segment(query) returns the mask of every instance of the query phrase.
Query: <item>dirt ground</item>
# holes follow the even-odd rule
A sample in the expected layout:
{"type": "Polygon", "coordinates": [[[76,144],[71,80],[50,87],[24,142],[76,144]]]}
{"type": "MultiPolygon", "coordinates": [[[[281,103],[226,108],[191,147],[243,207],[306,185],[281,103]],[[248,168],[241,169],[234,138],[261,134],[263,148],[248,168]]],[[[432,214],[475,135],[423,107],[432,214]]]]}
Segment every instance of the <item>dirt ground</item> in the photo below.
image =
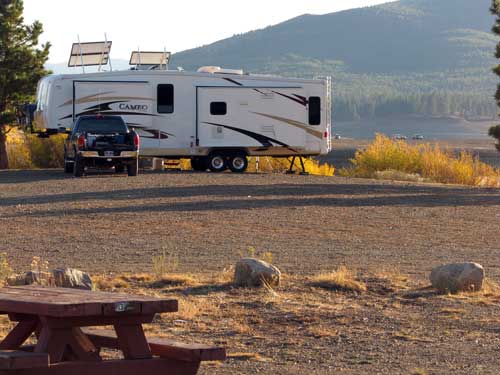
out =
{"type": "Polygon", "coordinates": [[[195,282],[152,288],[134,281],[112,284],[109,288],[180,297],[181,310],[176,317],[160,317],[149,330],[175,336],[181,340],[215,343],[229,348],[230,358],[224,365],[204,364],[201,373],[208,374],[499,374],[500,291],[495,285],[479,295],[439,296],[426,289],[428,274],[433,266],[448,262],[473,261],[483,264],[491,282],[500,282],[500,251],[498,237],[500,222],[500,189],[479,189],[457,186],[425,185],[325,177],[251,174],[242,175],[181,172],[146,173],[134,178],[98,173],[81,179],[68,178],[60,171],[0,171],[0,252],[6,252],[13,267],[18,271],[27,270],[33,256],[40,256],[54,266],[70,266],[112,279],[118,274],[152,273],[151,259],[164,251],[179,260],[178,274],[194,274],[195,282]],[[225,280],[228,268],[252,246],[258,253],[271,252],[275,263],[285,275],[283,285],[274,291],[258,291],[232,288],[225,280]],[[311,285],[311,277],[318,273],[331,271],[343,265],[357,272],[359,280],[367,284],[368,292],[359,294],[328,290],[311,285]]]}

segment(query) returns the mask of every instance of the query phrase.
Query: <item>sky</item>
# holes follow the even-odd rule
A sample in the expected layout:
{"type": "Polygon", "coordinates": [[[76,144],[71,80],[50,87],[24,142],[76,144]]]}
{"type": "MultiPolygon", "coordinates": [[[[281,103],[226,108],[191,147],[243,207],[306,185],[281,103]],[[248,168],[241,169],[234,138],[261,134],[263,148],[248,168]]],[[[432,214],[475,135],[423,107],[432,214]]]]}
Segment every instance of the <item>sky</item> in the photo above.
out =
{"type": "Polygon", "coordinates": [[[179,0],[175,1],[153,0],[24,0],[24,14],[26,24],[38,19],[43,23],[44,31],[41,42],[50,41],[52,45],[49,63],[67,62],[72,43],[76,42],[78,34],[82,42],[104,40],[104,32],[113,43],[111,54],[112,59],[129,59],[132,50],[145,50],[161,51],[165,48],[173,53],[211,43],[241,33],[266,27],[306,13],[313,14],[324,14],[348,9],[380,4],[390,0],[223,0],[211,1],[179,0]]]}

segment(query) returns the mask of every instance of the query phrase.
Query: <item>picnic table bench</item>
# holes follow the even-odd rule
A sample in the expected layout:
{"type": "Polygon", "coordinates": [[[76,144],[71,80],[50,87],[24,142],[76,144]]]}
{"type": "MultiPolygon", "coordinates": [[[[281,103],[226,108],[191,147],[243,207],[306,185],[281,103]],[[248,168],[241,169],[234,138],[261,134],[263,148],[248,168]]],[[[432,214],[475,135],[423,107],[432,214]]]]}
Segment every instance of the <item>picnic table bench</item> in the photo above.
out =
{"type": "Polygon", "coordinates": [[[186,344],[167,339],[146,338],[142,324],[151,323],[157,313],[177,312],[178,308],[177,299],[161,299],[144,296],[35,286],[0,288],[0,313],[8,316],[10,320],[17,323],[0,343],[0,374],[19,375],[75,375],[84,374],[101,375],[118,374],[122,375],[143,373],[152,375],[156,374],[185,375],[196,374],[202,361],[225,360],[225,349],[206,345],[186,344]],[[116,360],[103,360],[100,354],[101,348],[119,349],[123,354],[124,359],[116,360]],[[24,345],[34,333],[37,339],[36,345],[24,345]],[[114,330],[106,330],[88,327],[113,326],[114,330]]]}

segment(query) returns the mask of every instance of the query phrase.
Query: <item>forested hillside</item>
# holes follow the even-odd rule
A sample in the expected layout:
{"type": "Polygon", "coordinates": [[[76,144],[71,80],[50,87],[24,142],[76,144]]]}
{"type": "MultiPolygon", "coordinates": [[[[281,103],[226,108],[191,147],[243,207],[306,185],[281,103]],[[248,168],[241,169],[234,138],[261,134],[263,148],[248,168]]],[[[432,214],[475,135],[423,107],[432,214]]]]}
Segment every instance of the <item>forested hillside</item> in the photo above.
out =
{"type": "Polygon", "coordinates": [[[241,68],[253,72],[305,77],[331,74],[334,78],[335,118],[346,120],[396,114],[415,114],[431,116],[459,116],[471,119],[496,116],[496,108],[492,96],[495,90],[495,78],[491,72],[495,40],[490,30],[494,20],[489,13],[490,0],[404,0],[377,6],[323,15],[304,15],[271,27],[235,36],[209,45],[175,54],[171,63],[189,69],[195,69],[202,65],[216,65],[241,68]]]}

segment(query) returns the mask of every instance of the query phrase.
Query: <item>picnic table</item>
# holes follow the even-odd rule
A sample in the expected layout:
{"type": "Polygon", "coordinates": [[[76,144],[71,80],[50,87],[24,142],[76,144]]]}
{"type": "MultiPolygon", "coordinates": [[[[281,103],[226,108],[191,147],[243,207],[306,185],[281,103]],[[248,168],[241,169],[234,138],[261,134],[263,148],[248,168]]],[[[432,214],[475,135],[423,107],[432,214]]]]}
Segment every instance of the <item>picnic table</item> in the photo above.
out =
{"type": "Polygon", "coordinates": [[[161,299],[144,296],[35,286],[0,288],[0,313],[9,317],[16,325],[0,343],[0,374],[19,375],[70,375],[88,374],[97,375],[121,374],[158,374],[183,375],[196,374],[202,361],[225,360],[225,349],[205,345],[187,344],[165,339],[146,339],[142,324],[151,323],[156,314],[174,312],[178,311],[178,302],[174,299],[161,299]],[[103,360],[101,356],[101,348],[119,349],[123,354],[123,359],[111,360],[103,360]],[[24,345],[34,333],[37,340],[35,345],[24,345]],[[90,327],[113,326],[114,330],[91,329],[90,327]]]}

